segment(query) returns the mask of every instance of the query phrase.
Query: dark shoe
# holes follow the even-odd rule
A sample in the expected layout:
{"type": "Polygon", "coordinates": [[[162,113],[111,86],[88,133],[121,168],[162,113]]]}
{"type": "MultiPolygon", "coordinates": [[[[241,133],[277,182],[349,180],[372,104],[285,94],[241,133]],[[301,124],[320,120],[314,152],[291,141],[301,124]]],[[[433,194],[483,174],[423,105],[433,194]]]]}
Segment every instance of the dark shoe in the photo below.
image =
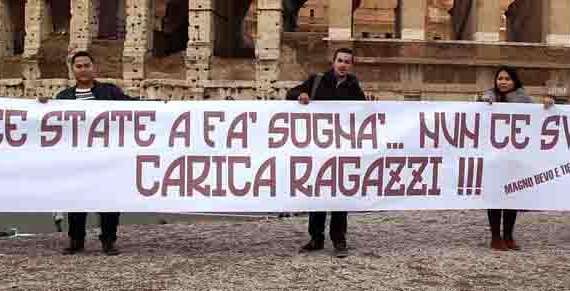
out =
{"type": "Polygon", "coordinates": [[[504,241],[507,248],[511,250],[521,250],[520,246],[516,244],[517,243],[513,240],[506,240],[504,241]]]}
{"type": "Polygon", "coordinates": [[[62,232],[63,230],[62,224],[62,220],[55,220],[54,222],[57,232],[62,232]]]}
{"type": "Polygon", "coordinates": [[[493,239],[491,242],[490,247],[491,249],[501,251],[506,251],[509,249],[506,244],[504,240],[500,239],[493,239]]]}
{"type": "Polygon", "coordinates": [[[310,252],[314,251],[321,250],[324,248],[324,240],[312,240],[310,241],[300,249],[300,252],[310,252]]]}
{"type": "Polygon", "coordinates": [[[348,256],[349,255],[347,246],[346,242],[342,241],[340,242],[333,242],[334,247],[335,251],[335,256],[338,258],[344,258],[348,256]]]}
{"type": "Polygon", "coordinates": [[[105,254],[109,256],[113,256],[121,254],[120,253],[120,252],[116,247],[115,249],[114,241],[110,240],[105,240],[107,241],[102,241],[102,249],[105,254]]]}
{"type": "Polygon", "coordinates": [[[62,254],[67,255],[71,255],[79,253],[83,251],[84,251],[84,240],[70,240],[70,245],[62,251],[62,254]]]}

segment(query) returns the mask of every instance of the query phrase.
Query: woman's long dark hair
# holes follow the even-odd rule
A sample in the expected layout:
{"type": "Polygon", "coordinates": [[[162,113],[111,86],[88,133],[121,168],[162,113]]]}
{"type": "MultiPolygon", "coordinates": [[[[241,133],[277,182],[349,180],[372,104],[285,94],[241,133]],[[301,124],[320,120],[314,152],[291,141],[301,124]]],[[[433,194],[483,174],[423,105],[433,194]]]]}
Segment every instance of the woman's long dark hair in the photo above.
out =
{"type": "Polygon", "coordinates": [[[511,92],[521,88],[523,87],[523,85],[515,68],[507,66],[502,66],[496,71],[494,79],[494,89],[495,96],[496,96],[501,99],[505,97],[505,94],[500,92],[500,91],[497,85],[497,81],[499,74],[503,71],[507,73],[513,82],[514,84],[513,90],[511,92]]]}

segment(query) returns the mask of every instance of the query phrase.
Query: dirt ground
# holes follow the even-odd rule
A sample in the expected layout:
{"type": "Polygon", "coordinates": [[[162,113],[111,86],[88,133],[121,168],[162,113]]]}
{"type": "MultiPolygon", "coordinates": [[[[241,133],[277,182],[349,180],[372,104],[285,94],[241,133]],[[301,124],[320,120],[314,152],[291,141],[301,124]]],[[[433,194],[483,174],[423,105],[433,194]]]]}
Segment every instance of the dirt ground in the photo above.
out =
{"type": "Polygon", "coordinates": [[[234,222],[229,221],[193,224],[133,225],[121,227],[118,245],[123,253],[116,257],[103,256],[96,238],[96,230],[90,231],[86,254],[74,256],[61,256],[58,251],[67,244],[64,234],[46,234],[35,237],[0,240],[0,290],[278,290],[540,290],[570,290],[570,213],[552,212],[526,212],[520,214],[514,234],[522,247],[522,251],[497,252],[488,249],[488,229],[485,211],[408,211],[353,214],[349,217],[349,246],[351,255],[344,259],[334,258],[329,241],[325,250],[312,254],[300,254],[296,251],[308,238],[306,232],[307,217],[234,222]]]}

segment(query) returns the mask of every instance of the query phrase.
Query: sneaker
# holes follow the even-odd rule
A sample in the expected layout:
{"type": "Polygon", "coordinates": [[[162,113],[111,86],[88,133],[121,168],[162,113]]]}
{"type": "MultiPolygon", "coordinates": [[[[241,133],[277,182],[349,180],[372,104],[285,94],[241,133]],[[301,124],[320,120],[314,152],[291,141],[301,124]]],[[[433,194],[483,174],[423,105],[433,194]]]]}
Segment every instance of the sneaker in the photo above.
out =
{"type": "Polygon", "coordinates": [[[62,254],[67,255],[71,255],[79,253],[84,251],[84,240],[70,240],[70,244],[68,248],[63,249],[62,254]]]}
{"type": "Polygon", "coordinates": [[[324,248],[324,240],[310,240],[307,244],[301,247],[300,252],[310,252],[314,251],[321,250],[324,248]]]}
{"type": "Polygon", "coordinates": [[[334,247],[335,251],[335,256],[338,258],[344,258],[348,256],[349,255],[347,245],[345,241],[340,241],[342,242],[333,242],[334,247]]]}
{"type": "Polygon", "coordinates": [[[115,249],[114,241],[110,241],[108,240],[106,241],[102,241],[102,249],[105,254],[109,256],[115,256],[120,254],[120,252],[116,247],[115,249]]]}

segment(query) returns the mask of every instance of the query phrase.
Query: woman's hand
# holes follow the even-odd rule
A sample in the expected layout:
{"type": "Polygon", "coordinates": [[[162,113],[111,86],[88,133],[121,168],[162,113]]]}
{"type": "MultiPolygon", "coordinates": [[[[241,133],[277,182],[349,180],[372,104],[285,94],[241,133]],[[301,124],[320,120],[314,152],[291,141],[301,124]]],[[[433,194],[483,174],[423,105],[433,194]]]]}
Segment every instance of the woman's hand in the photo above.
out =
{"type": "Polygon", "coordinates": [[[555,104],[555,98],[551,96],[544,96],[542,102],[544,106],[545,109],[549,109],[551,107],[555,104]]]}
{"type": "Polygon", "coordinates": [[[480,96],[479,99],[482,102],[486,102],[490,105],[494,104],[493,103],[493,101],[491,97],[490,96],[485,94],[485,95],[480,96]]]}

